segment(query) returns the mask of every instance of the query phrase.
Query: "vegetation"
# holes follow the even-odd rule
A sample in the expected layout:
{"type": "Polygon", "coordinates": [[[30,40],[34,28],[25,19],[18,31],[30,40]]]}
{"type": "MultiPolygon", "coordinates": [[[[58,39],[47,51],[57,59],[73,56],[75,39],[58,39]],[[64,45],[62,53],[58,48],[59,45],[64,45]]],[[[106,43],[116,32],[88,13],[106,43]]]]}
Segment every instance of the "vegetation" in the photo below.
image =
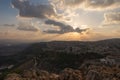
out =
{"type": "MultiPolygon", "coordinates": [[[[119,69],[115,67],[114,69],[113,66],[107,66],[99,62],[96,61],[98,61],[102,58],[106,58],[106,56],[114,55],[113,52],[119,52],[119,45],[114,43],[110,41],[110,45],[109,43],[104,43],[107,41],[103,41],[96,43],[95,41],[94,45],[89,45],[94,43],[90,42],[82,44],[84,43],[77,44],[79,43],[77,42],[56,42],[43,43],[33,44],[18,54],[7,57],[1,57],[0,60],[0,64],[5,64],[3,63],[10,64],[14,64],[15,66],[11,69],[10,70],[8,69],[4,71],[2,71],[2,75],[0,76],[0,80],[4,79],[5,76],[11,73],[16,73],[22,76],[24,71],[27,70],[32,70],[30,69],[49,71],[47,72],[52,73],[59,74],[59,76],[65,77],[66,80],[66,78],[71,77],[68,75],[68,77],[62,75],[64,74],[68,74],[70,73],[72,77],[73,75],[76,76],[77,74],[75,74],[78,72],[79,75],[80,72],[80,75],[84,76],[82,79],[92,74],[96,74],[94,76],[98,75],[99,74],[101,75],[107,74],[108,75],[106,76],[111,76],[108,74],[107,73],[107,71],[111,74],[112,72],[116,75],[117,73],[117,79],[119,74],[117,71],[119,71],[119,69]],[[64,71],[66,71],[66,68],[71,68],[70,69],[70,70],[68,69],[66,73],[64,71]],[[73,49],[79,49],[78,51],[74,51],[73,49]],[[72,44],[72,48],[71,46],[65,46],[67,45],[71,44],[70,45],[72,44]],[[61,71],[63,71],[64,73],[62,73],[61,75],[61,71]],[[91,61],[94,63],[89,63],[91,61]],[[77,72],[76,71],[76,70],[79,70],[77,72]],[[101,44],[102,42],[102,46],[101,44]],[[61,45],[62,44],[64,45],[61,45]]],[[[77,76],[80,78],[81,78],[81,76],[77,76]]],[[[64,78],[60,78],[63,79],[65,79],[64,78]]],[[[74,80],[76,78],[72,79],[74,80]]],[[[97,80],[96,78],[95,80],[97,80]]],[[[119,44],[119,41],[118,42],[119,44]]],[[[34,71],[33,72],[34,74],[34,71]]]]}

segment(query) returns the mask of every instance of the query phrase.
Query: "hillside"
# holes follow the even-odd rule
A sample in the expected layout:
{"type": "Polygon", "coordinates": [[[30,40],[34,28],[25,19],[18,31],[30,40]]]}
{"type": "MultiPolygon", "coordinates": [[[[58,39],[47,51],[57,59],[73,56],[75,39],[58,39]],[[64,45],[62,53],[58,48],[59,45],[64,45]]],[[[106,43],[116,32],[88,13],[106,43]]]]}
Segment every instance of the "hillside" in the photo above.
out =
{"type": "Polygon", "coordinates": [[[28,53],[32,51],[35,52],[33,51],[38,51],[34,53],[39,53],[40,50],[47,51],[63,52],[68,52],[66,53],[73,52],[74,52],[74,54],[84,53],[89,52],[93,52],[97,53],[95,52],[102,54],[107,54],[105,53],[114,54],[120,54],[120,39],[107,39],[109,40],[94,41],[89,42],[91,41],[86,42],[88,41],[84,42],[80,41],[59,41],[45,42],[32,44],[30,47],[27,48],[25,53],[28,53]]]}
{"type": "Polygon", "coordinates": [[[46,42],[36,43],[32,44],[24,50],[19,53],[19,55],[14,55],[15,60],[19,58],[19,61],[17,61],[17,64],[11,69],[2,73],[3,74],[6,76],[3,76],[5,80],[15,80],[13,79],[20,80],[26,80],[30,79],[35,80],[120,80],[120,39],[110,39],[108,40],[104,40],[91,42],[71,41],[58,41],[46,42]]]}

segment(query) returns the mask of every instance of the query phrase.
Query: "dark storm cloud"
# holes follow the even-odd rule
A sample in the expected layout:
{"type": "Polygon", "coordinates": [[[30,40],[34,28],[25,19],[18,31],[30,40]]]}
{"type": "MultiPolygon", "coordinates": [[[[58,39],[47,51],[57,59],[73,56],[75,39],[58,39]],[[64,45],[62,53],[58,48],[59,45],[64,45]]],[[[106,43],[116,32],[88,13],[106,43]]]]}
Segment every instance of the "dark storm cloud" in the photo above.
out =
{"type": "Polygon", "coordinates": [[[120,24],[120,12],[113,12],[111,13],[106,13],[104,16],[106,25],[107,24],[120,24]]]}
{"type": "Polygon", "coordinates": [[[20,22],[22,23],[19,23],[17,29],[20,30],[27,31],[31,31],[35,32],[39,30],[38,29],[32,25],[24,22],[20,22]]]}
{"type": "Polygon", "coordinates": [[[73,29],[73,27],[69,25],[67,25],[63,23],[52,20],[47,20],[45,23],[45,24],[57,26],[61,29],[59,30],[48,30],[43,32],[49,33],[53,33],[62,34],[70,32],[76,32],[80,33],[86,31],[88,29],[78,29],[80,28],[73,29]]]}
{"type": "Polygon", "coordinates": [[[16,7],[19,11],[19,15],[23,17],[31,17],[42,18],[46,18],[52,16],[56,16],[56,15],[52,6],[50,5],[44,4],[46,5],[41,4],[37,5],[29,4],[31,3],[27,0],[12,0],[12,5],[13,5],[15,9],[16,7]]]}

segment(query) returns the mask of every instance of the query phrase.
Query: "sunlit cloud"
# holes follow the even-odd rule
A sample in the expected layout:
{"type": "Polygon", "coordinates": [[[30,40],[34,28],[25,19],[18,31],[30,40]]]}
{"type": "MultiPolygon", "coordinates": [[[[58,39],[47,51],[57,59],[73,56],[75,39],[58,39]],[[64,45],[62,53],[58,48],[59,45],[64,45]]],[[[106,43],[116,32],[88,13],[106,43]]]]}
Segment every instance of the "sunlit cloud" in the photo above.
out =
{"type": "Polygon", "coordinates": [[[55,1],[51,0],[49,0],[53,3],[52,4],[56,5],[55,8],[56,6],[58,10],[60,8],[61,9],[60,7],[62,6],[63,8],[62,9],[68,8],[72,7],[70,8],[78,8],[76,9],[80,8],[83,9],[87,10],[85,9],[92,10],[103,10],[110,9],[119,8],[120,6],[120,0],[53,0],[55,1]]]}
{"type": "Polygon", "coordinates": [[[120,12],[113,12],[109,13],[105,13],[104,16],[105,19],[104,22],[105,25],[114,25],[112,24],[116,25],[114,24],[120,24],[120,12]]]}
{"type": "Polygon", "coordinates": [[[9,24],[7,23],[3,26],[9,26],[9,27],[2,29],[0,27],[0,38],[9,39],[26,40],[37,41],[42,41],[61,40],[96,40],[109,38],[120,37],[118,28],[112,31],[113,30],[109,28],[105,29],[103,26],[104,25],[108,25],[112,26],[117,24],[118,26],[120,23],[119,19],[120,15],[119,11],[120,5],[120,1],[118,0],[48,0],[48,3],[44,4],[41,2],[42,3],[38,3],[34,4],[30,2],[33,0],[12,0],[11,4],[13,5],[12,9],[17,9],[18,13],[18,14],[15,15],[18,23],[14,24],[9,24]],[[100,26],[102,26],[102,27],[101,30],[97,28],[100,26]],[[12,26],[15,26],[14,29],[12,26]],[[11,26],[12,28],[8,28],[11,26]]]}
{"type": "Polygon", "coordinates": [[[40,29],[37,29],[34,25],[34,24],[27,22],[20,22],[18,25],[17,29],[20,30],[27,31],[31,31],[35,32],[39,30],[40,29]]]}
{"type": "Polygon", "coordinates": [[[112,9],[120,7],[120,1],[118,0],[86,0],[85,5],[86,8],[90,8],[95,10],[96,9],[101,10],[112,9]]]}

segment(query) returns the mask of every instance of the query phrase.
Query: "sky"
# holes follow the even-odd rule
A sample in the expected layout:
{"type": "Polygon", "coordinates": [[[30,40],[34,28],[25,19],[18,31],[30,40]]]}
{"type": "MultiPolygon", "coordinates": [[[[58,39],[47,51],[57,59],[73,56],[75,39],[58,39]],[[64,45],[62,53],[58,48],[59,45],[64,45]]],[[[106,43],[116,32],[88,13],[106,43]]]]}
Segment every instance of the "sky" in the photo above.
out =
{"type": "Polygon", "coordinates": [[[53,41],[57,40],[68,41],[92,41],[105,39],[116,38],[120,38],[120,0],[0,0],[0,40],[8,40],[27,41],[25,42],[34,41],[53,41]]]}

